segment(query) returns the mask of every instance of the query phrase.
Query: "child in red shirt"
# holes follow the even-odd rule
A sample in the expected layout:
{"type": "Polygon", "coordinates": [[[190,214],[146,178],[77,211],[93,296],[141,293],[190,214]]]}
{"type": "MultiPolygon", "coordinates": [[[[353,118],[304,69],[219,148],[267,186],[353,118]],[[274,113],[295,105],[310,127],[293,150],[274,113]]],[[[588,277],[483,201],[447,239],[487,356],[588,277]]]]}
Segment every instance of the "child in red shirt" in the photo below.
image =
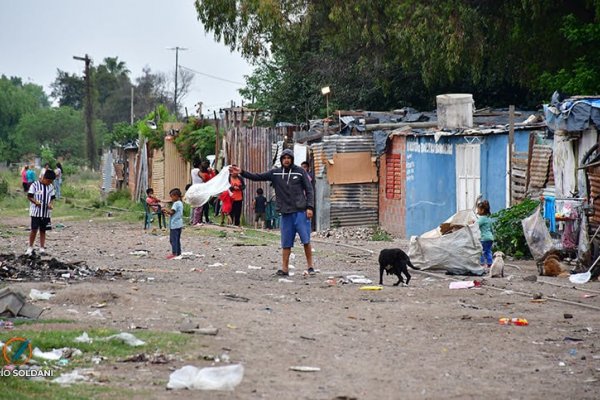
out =
{"type": "Polygon", "coordinates": [[[221,226],[225,225],[224,224],[225,216],[227,216],[227,224],[230,225],[232,224],[230,215],[232,208],[233,201],[232,196],[230,191],[225,191],[220,194],[218,199],[221,201],[221,226]]]}

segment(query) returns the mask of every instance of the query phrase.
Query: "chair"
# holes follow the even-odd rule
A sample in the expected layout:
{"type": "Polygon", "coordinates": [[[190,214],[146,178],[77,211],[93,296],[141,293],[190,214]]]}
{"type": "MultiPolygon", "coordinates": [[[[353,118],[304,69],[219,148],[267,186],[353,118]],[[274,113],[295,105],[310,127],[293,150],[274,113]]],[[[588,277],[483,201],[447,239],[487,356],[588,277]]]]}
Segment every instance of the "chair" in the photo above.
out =
{"type": "Polygon", "coordinates": [[[165,218],[161,211],[154,211],[147,203],[145,198],[142,198],[141,201],[144,207],[145,214],[144,219],[144,230],[148,229],[151,227],[154,215],[158,216],[159,228],[166,228],[166,223],[165,218]]]}

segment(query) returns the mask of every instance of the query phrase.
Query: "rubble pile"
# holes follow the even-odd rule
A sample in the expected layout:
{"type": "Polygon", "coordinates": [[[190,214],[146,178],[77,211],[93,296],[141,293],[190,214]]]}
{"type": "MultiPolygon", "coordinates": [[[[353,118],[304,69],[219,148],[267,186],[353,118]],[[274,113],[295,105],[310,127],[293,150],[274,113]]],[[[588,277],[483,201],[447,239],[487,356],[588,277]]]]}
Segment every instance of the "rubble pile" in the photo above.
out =
{"type": "Polygon", "coordinates": [[[43,258],[36,254],[28,255],[0,254],[0,281],[45,281],[64,280],[68,281],[81,280],[92,277],[107,278],[121,277],[121,272],[108,269],[94,268],[87,266],[84,261],[80,261],[71,263],[58,261],[56,258],[43,258]]]}
{"type": "Polygon", "coordinates": [[[320,238],[338,239],[353,240],[371,240],[374,233],[374,229],[369,227],[341,227],[339,228],[333,228],[317,232],[316,235],[320,238]]]}

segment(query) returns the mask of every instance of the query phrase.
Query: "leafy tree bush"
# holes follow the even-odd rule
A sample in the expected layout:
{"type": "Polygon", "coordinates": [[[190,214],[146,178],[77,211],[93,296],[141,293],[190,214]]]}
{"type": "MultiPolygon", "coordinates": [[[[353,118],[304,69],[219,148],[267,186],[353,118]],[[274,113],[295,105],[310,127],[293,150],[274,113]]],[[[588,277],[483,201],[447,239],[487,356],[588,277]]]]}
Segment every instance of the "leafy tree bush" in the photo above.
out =
{"type": "Polygon", "coordinates": [[[494,233],[494,244],[495,248],[503,252],[516,258],[530,258],[532,257],[524,236],[521,220],[531,215],[540,202],[528,199],[513,207],[501,210],[491,216],[494,221],[493,225],[494,233]]]}
{"type": "Polygon", "coordinates": [[[191,162],[195,159],[205,159],[207,155],[214,154],[215,150],[216,129],[212,126],[203,126],[201,120],[193,120],[183,128],[175,139],[175,143],[179,152],[184,159],[191,162]]]}
{"type": "Polygon", "coordinates": [[[9,193],[9,185],[6,179],[2,178],[0,178],[0,198],[2,198],[8,195],[9,193]]]}

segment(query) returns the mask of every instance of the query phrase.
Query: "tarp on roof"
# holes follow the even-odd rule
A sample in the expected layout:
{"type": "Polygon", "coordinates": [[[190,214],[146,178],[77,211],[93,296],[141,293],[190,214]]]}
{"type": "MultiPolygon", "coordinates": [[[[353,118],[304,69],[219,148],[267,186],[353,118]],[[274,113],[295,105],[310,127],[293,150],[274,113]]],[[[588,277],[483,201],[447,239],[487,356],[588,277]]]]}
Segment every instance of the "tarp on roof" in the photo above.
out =
{"type": "Polygon", "coordinates": [[[559,130],[563,130],[571,132],[586,130],[592,122],[595,126],[600,126],[600,99],[578,99],[576,100],[568,99],[562,102],[546,105],[544,105],[544,111],[547,127],[554,131],[559,130]]]}

